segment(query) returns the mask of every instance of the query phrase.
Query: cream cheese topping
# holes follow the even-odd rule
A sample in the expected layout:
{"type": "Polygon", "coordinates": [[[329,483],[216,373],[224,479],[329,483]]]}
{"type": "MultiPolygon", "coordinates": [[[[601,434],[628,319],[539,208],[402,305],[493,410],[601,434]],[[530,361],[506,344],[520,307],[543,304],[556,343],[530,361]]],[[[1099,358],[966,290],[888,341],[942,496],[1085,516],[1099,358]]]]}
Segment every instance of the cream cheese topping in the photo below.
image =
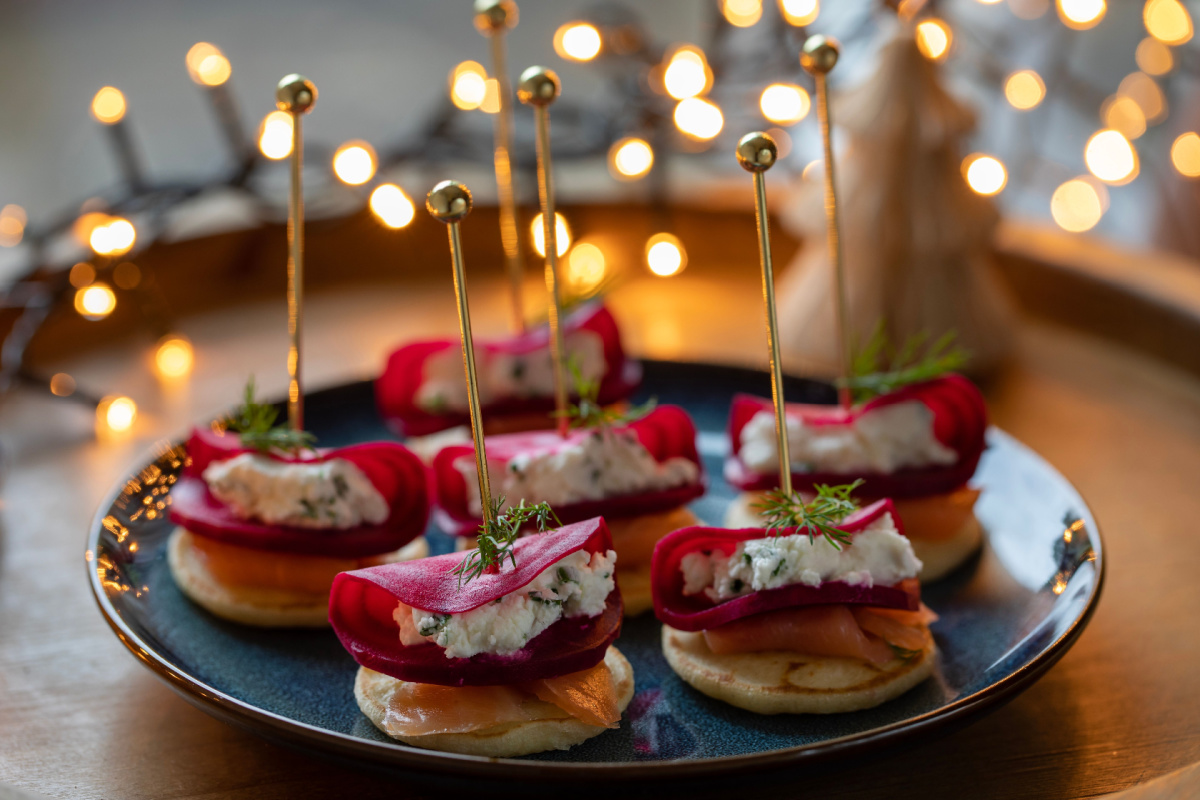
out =
{"type": "MultiPolygon", "coordinates": [[[[699,467],[687,458],[673,457],[659,463],[632,431],[601,428],[580,439],[553,450],[518,455],[504,464],[488,464],[492,480],[502,475],[496,495],[505,495],[507,507],[521,502],[546,502],[553,506],[647,491],[663,490],[695,483],[699,478],[699,467]]],[[[475,463],[472,458],[464,457],[454,463],[464,477],[468,492],[468,510],[475,515],[482,514],[475,463]]]]}
{"type": "MultiPolygon", "coordinates": [[[[554,396],[554,377],[551,356],[548,348],[539,348],[527,353],[514,353],[476,351],[478,389],[481,403],[486,404],[498,398],[515,397],[521,398],[554,396]]],[[[461,351],[456,348],[448,348],[429,357],[425,362],[422,382],[415,396],[417,406],[431,413],[464,412],[468,410],[467,390],[464,382],[461,351]]],[[[600,381],[605,373],[604,342],[600,335],[591,331],[573,331],[564,336],[564,345],[569,359],[573,359],[583,378],[588,381],[600,381]]]]}
{"type": "Polygon", "coordinates": [[[715,603],[754,592],[798,583],[816,587],[826,582],[841,581],[854,586],[891,585],[918,575],[923,565],[915,555],[908,539],[899,533],[891,516],[883,515],[852,537],[852,544],[838,549],[820,535],[811,541],[806,533],[750,540],[740,543],[732,554],[695,552],[685,555],[681,561],[685,595],[703,594],[715,603]]]}
{"type": "Polygon", "coordinates": [[[390,511],[388,503],[367,477],[355,464],[343,459],[333,459],[317,462],[284,462],[254,453],[243,453],[231,459],[213,462],[204,470],[203,477],[213,495],[243,519],[257,519],[267,524],[322,529],[346,529],[365,524],[380,524],[388,518],[390,511]]]}
{"type": "Polygon", "coordinates": [[[603,613],[609,595],[615,587],[614,568],[617,554],[610,550],[594,553],[576,551],[549,566],[527,585],[473,610],[457,614],[437,614],[400,603],[393,613],[402,643],[410,646],[430,641],[445,649],[446,658],[468,658],[480,653],[507,655],[520,651],[526,644],[561,618],[595,617],[603,613]]]}
{"type": "MultiPolygon", "coordinates": [[[[891,473],[903,468],[954,464],[958,454],[937,440],[933,430],[934,417],[929,408],[918,400],[887,405],[867,411],[850,424],[807,424],[799,418],[787,417],[788,438],[792,472],[848,473],[871,472],[891,473]]],[[[773,474],[778,468],[778,449],[776,441],[774,414],[764,410],[756,414],[740,432],[740,459],[751,471],[761,474],[773,474]]]]}

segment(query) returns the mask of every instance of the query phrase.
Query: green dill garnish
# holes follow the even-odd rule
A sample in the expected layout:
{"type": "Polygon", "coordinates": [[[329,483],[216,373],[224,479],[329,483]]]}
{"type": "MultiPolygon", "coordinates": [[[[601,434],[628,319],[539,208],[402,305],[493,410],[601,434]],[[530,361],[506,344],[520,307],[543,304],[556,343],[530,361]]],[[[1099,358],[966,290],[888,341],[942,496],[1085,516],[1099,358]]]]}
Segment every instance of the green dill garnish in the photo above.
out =
{"type": "Polygon", "coordinates": [[[902,660],[908,661],[920,655],[921,651],[917,650],[909,650],[894,644],[888,643],[894,655],[902,660]]]}
{"type": "Polygon", "coordinates": [[[447,614],[436,614],[422,619],[422,623],[418,630],[418,634],[424,637],[429,637],[442,632],[450,620],[451,616],[447,614]]]}
{"type": "Polygon", "coordinates": [[[243,404],[234,414],[225,420],[225,428],[240,435],[241,445],[262,452],[274,450],[295,454],[314,445],[317,437],[306,431],[295,431],[284,425],[275,425],[279,414],[275,406],[255,401],[255,382],[252,375],[246,384],[243,404]]]}
{"type": "Polygon", "coordinates": [[[843,383],[852,390],[856,402],[862,402],[888,393],[905,386],[930,380],[963,367],[969,359],[969,352],[954,344],[957,333],[950,331],[931,343],[927,333],[912,335],[898,351],[890,344],[882,322],[876,328],[867,344],[856,356],[853,363],[853,376],[843,383]]]}
{"type": "Polygon", "coordinates": [[[600,379],[585,379],[576,360],[573,356],[567,363],[578,400],[569,406],[564,415],[569,419],[571,428],[594,428],[603,429],[611,426],[624,425],[640,419],[650,413],[657,406],[657,399],[653,397],[644,403],[624,410],[604,406],[598,402],[600,387],[600,379]]]}
{"type": "Polygon", "coordinates": [[[807,503],[797,491],[788,496],[781,489],[770,492],[764,496],[763,501],[754,505],[767,523],[767,533],[776,537],[781,529],[792,528],[807,532],[810,542],[819,534],[838,550],[850,544],[851,536],[836,526],[847,516],[857,510],[858,504],[851,495],[864,481],[860,479],[850,484],[836,486],[820,485],[815,486],[816,496],[807,503]]]}
{"type": "Polygon", "coordinates": [[[501,496],[492,500],[490,520],[481,524],[475,549],[469,552],[451,573],[457,575],[459,588],[485,573],[497,571],[506,558],[516,567],[514,545],[524,527],[532,521],[540,532],[545,532],[552,521],[556,526],[561,524],[551,507],[545,502],[530,506],[523,499],[519,505],[501,513],[505,498],[501,496]]]}

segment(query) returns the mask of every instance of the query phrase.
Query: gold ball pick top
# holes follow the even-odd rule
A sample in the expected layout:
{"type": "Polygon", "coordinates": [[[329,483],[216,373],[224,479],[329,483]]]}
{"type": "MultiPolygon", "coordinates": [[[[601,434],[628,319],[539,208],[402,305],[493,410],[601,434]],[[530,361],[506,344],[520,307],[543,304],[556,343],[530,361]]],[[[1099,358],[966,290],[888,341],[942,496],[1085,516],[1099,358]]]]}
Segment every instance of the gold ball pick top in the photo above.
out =
{"type": "Polygon", "coordinates": [[[493,35],[505,29],[511,29],[517,25],[519,18],[518,6],[511,0],[475,0],[474,7],[474,23],[477,30],[484,35],[493,35]]]}
{"type": "Polygon", "coordinates": [[[317,90],[314,84],[304,76],[294,73],[286,76],[280,80],[276,88],[276,100],[278,109],[284,111],[296,114],[308,113],[315,104],[317,97],[317,90]]]}
{"type": "Polygon", "coordinates": [[[427,195],[426,208],[431,215],[440,221],[446,223],[452,223],[459,222],[469,214],[472,208],[472,197],[467,187],[461,183],[450,180],[439,182],[427,195]]]}
{"type": "Polygon", "coordinates": [[[540,107],[546,107],[552,104],[558,97],[561,92],[561,83],[557,75],[553,70],[540,66],[531,66],[521,74],[518,86],[518,99],[524,104],[540,107]]]}
{"type": "Polygon", "coordinates": [[[764,132],[753,132],[745,135],[739,141],[736,148],[736,155],[739,165],[748,172],[759,173],[766,171],[774,165],[777,159],[777,145],[771,136],[764,132]]]}
{"type": "Polygon", "coordinates": [[[800,58],[801,66],[812,75],[827,74],[833,69],[839,59],[840,51],[840,44],[833,38],[818,34],[809,37],[804,44],[800,58]]]}

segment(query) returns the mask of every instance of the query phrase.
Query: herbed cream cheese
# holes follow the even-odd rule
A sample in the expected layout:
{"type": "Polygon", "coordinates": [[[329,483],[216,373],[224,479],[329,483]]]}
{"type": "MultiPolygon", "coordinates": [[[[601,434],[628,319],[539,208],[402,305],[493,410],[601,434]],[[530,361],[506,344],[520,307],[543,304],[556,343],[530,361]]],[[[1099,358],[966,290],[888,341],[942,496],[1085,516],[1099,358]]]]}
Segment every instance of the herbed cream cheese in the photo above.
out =
{"type": "MultiPolygon", "coordinates": [[[[549,348],[539,348],[527,353],[513,353],[476,351],[478,388],[481,404],[486,404],[498,398],[515,397],[521,398],[554,396],[554,372],[549,348]]],[[[414,397],[416,405],[429,413],[462,412],[468,410],[467,388],[464,382],[461,352],[456,348],[449,348],[430,357],[425,361],[422,382],[414,397]]],[[[591,331],[573,331],[564,336],[564,346],[569,358],[574,360],[583,378],[588,381],[600,381],[606,372],[603,338],[591,331]]]]}
{"type": "Polygon", "coordinates": [[[388,518],[390,510],[386,501],[364,473],[354,464],[342,458],[316,462],[283,462],[255,453],[244,453],[231,459],[213,462],[204,470],[203,477],[213,495],[243,519],[255,518],[267,524],[322,529],[346,529],[365,524],[380,524],[388,518]]]}
{"type": "MultiPolygon", "coordinates": [[[[687,458],[673,457],[659,463],[631,431],[599,428],[579,440],[566,443],[557,449],[517,455],[504,464],[488,464],[493,480],[501,474],[499,494],[505,495],[505,507],[517,504],[523,499],[529,502],[546,502],[553,506],[647,491],[663,490],[695,483],[699,477],[699,467],[687,458]]],[[[464,477],[468,490],[468,507],[472,514],[482,514],[474,459],[464,457],[456,461],[455,466],[464,477]]]]}
{"type": "Polygon", "coordinates": [[[685,555],[681,561],[685,595],[703,594],[713,601],[718,602],[754,592],[799,583],[814,587],[826,582],[841,581],[854,586],[892,585],[900,581],[917,576],[922,566],[908,539],[899,533],[891,516],[885,514],[853,536],[851,544],[839,550],[821,535],[811,541],[806,533],[750,540],[740,543],[732,554],[695,552],[685,555]]]}
{"type": "Polygon", "coordinates": [[[468,658],[480,653],[507,655],[520,651],[531,640],[561,618],[595,617],[604,612],[607,598],[615,586],[614,569],[617,553],[610,550],[602,553],[575,552],[552,564],[527,585],[478,608],[458,614],[437,614],[400,603],[393,613],[402,643],[409,646],[431,641],[444,649],[447,658],[468,658]]]}
{"type": "MultiPolygon", "coordinates": [[[[903,468],[954,464],[958,454],[937,440],[933,431],[934,416],[928,407],[918,401],[907,401],[869,410],[850,424],[807,424],[799,418],[787,417],[788,438],[792,471],[799,472],[857,473],[866,471],[890,473],[903,468]]],[[[776,441],[774,414],[761,410],[742,428],[740,458],[749,469],[760,474],[773,474],[778,468],[778,449],[776,441]]]]}

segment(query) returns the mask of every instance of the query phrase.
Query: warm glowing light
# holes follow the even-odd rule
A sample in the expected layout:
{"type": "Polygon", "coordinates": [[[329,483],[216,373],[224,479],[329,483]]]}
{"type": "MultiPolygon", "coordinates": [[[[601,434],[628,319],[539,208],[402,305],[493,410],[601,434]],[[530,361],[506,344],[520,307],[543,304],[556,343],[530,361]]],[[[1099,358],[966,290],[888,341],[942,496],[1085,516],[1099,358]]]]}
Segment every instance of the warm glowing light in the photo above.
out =
{"type": "Polygon", "coordinates": [[[454,70],[451,76],[451,99],[455,106],[464,110],[471,110],[479,108],[485,100],[487,85],[487,77],[486,70],[479,63],[472,61],[466,61],[459,64],[454,70]]]}
{"type": "Polygon", "coordinates": [[[672,234],[663,232],[654,235],[649,238],[645,247],[645,258],[647,266],[652,273],[661,277],[669,277],[677,274],[685,268],[687,263],[687,256],[686,251],[680,239],[672,234]]]}
{"type": "Polygon", "coordinates": [[[792,84],[775,83],[765,88],[760,96],[760,109],[766,119],[779,124],[789,125],[800,121],[809,113],[811,102],[809,95],[802,87],[792,84]]]}
{"type": "Polygon", "coordinates": [[[1007,173],[1003,163],[994,157],[981,154],[974,154],[964,159],[963,169],[966,180],[971,189],[980,195],[991,196],[1000,192],[1007,183],[1007,173]]]}
{"type": "Polygon", "coordinates": [[[1059,16],[1063,23],[1074,30],[1084,30],[1092,28],[1102,20],[1106,12],[1106,0],[1056,0],[1056,5],[1059,16]]]}
{"type": "Polygon", "coordinates": [[[96,227],[107,222],[109,218],[107,214],[101,212],[94,211],[81,214],[72,225],[72,235],[80,245],[87,246],[89,245],[91,234],[96,227]]]}
{"type": "Polygon", "coordinates": [[[553,42],[555,51],[560,57],[570,60],[583,62],[593,60],[599,53],[602,46],[602,40],[599,30],[593,25],[582,22],[572,22],[560,26],[555,33],[553,42]]]}
{"type": "Polygon", "coordinates": [[[231,66],[229,61],[218,48],[208,42],[199,42],[191,47],[186,56],[185,61],[191,79],[197,84],[213,87],[224,84],[229,78],[231,74],[231,66]]]}
{"type": "Polygon", "coordinates": [[[952,44],[952,33],[949,27],[944,21],[934,18],[928,18],[917,24],[915,32],[916,42],[921,53],[926,57],[935,61],[944,60],[952,44]]]}
{"type": "Polygon", "coordinates": [[[50,391],[56,396],[65,397],[73,394],[76,388],[76,382],[72,376],[67,373],[57,373],[51,377],[49,384],[50,391]]]}
{"type": "Polygon", "coordinates": [[[702,51],[689,45],[677,49],[669,60],[663,76],[664,87],[670,96],[679,100],[695,97],[706,92],[711,87],[712,75],[702,51]]]}
{"type": "Polygon", "coordinates": [[[638,137],[626,137],[614,143],[609,149],[609,168],[613,176],[621,180],[634,180],[645,176],[653,166],[654,160],[654,153],[649,143],[638,137]]]}
{"type": "Polygon", "coordinates": [[[820,9],[819,0],[779,0],[780,11],[788,23],[794,26],[807,26],[817,19],[820,9]]]}
{"type": "Polygon", "coordinates": [[[266,115],[260,127],[259,140],[259,148],[264,156],[273,160],[278,160],[286,158],[291,154],[293,145],[293,120],[291,114],[279,110],[270,112],[266,115]]]}
{"type": "Polygon", "coordinates": [[[1135,101],[1141,109],[1148,124],[1152,125],[1162,121],[1167,115],[1167,103],[1165,95],[1153,78],[1141,72],[1134,72],[1124,78],[1118,86],[1117,94],[1129,97],[1135,101]]]}
{"type": "Polygon", "coordinates": [[[177,379],[185,377],[191,373],[194,365],[194,350],[192,344],[188,338],[180,334],[171,334],[162,339],[159,343],[155,353],[155,368],[159,378],[170,379],[177,379]]]}
{"type": "Polygon", "coordinates": [[[1091,229],[1099,222],[1104,213],[1107,203],[1107,194],[1102,185],[1096,185],[1085,178],[1075,178],[1064,183],[1057,188],[1051,197],[1051,213],[1057,225],[1070,232],[1083,232],[1091,229]]]}
{"type": "Polygon", "coordinates": [[[119,256],[130,251],[136,241],[136,230],[130,221],[119,217],[110,218],[104,223],[94,227],[89,238],[89,245],[96,254],[107,256],[119,256]]]}
{"type": "Polygon", "coordinates": [[[597,245],[586,242],[580,242],[572,248],[567,260],[567,281],[573,288],[582,293],[590,292],[600,285],[606,275],[606,260],[603,252],[597,245]]]}
{"type": "Polygon", "coordinates": [[[1000,0],[977,0],[980,4],[987,5],[993,5],[1002,1],[1000,0]]]}
{"type": "Polygon", "coordinates": [[[94,283],[76,291],[74,304],[76,311],[88,320],[95,321],[103,319],[113,312],[116,306],[116,297],[111,287],[103,283],[94,283]]]}
{"type": "Polygon", "coordinates": [[[823,176],[824,168],[823,159],[815,159],[807,164],[802,171],[801,176],[802,180],[823,180],[823,176]]]}
{"type": "Polygon", "coordinates": [[[126,114],[126,103],[123,93],[117,88],[110,86],[105,86],[98,91],[93,98],[91,105],[92,116],[101,123],[110,125],[119,122],[126,114]]]}
{"type": "Polygon", "coordinates": [[[369,143],[359,140],[355,140],[342,144],[335,153],[332,162],[334,171],[338,178],[348,185],[357,186],[367,182],[374,176],[376,167],[376,153],[369,143]]]}
{"type": "MultiPolygon", "coordinates": [[[[569,228],[565,219],[561,213],[555,212],[556,225],[555,229],[556,245],[556,252],[559,257],[563,256],[569,248],[571,243],[571,236],[569,228]]],[[[545,234],[543,224],[543,215],[538,212],[531,224],[531,232],[535,250],[540,256],[545,257],[545,234]]]]}
{"type": "Polygon", "coordinates": [[[1178,137],[1173,143],[1170,153],[1172,162],[1175,167],[1183,176],[1191,178],[1200,177],[1200,135],[1195,132],[1186,132],[1178,137]]]}
{"type": "Polygon", "coordinates": [[[415,205],[409,196],[398,186],[394,184],[387,183],[379,186],[372,192],[369,203],[371,210],[379,221],[390,229],[402,229],[411,223],[415,215],[415,205]]]}
{"type": "Polygon", "coordinates": [[[1146,130],[1146,118],[1141,108],[1132,98],[1121,95],[1114,95],[1109,97],[1101,107],[1101,117],[1106,127],[1117,130],[1128,139],[1133,140],[1141,136],[1146,130]]]}
{"type": "Polygon", "coordinates": [[[485,88],[484,99],[478,108],[485,113],[492,114],[499,113],[501,107],[500,104],[499,83],[497,79],[492,78],[488,78],[485,83],[485,88]]]}
{"type": "Polygon", "coordinates": [[[21,206],[14,204],[9,204],[0,209],[0,246],[9,247],[16,246],[21,242],[27,220],[26,212],[21,206]]]}
{"type": "Polygon", "coordinates": [[[1111,184],[1124,184],[1136,177],[1138,170],[1138,160],[1136,152],[1127,138],[1115,130],[1101,130],[1090,138],[1085,147],[1085,162],[1090,172],[1101,180],[1111,184]]]}
{"type": "Polygon", "coordinates": [[[119,288],[126,290],[132,290],[141,282],[141,272],[137,265],[133,262],[125,261],[117,265],[113,271],[113,280],[119,288]]]}
{"type": "Polygon", "coordinates": [[[1013,107],[1019,110],[1029,110],[1040,104],[1045,95],[1045,86],[1039,74],[1032,70],[1021,70],[1010,75],[1006,80],[1004,88],[1006,98],[1013,107]]]}
{"type": "Polygon", "coordinates": [[[1153,76],[1160,76],[1170,72],[1174,65],[1174,57],[1169,47],[1152,37],[1146,37],[1138,45],[1135,56],[1138,67],[1144,72],[1153,76]]]}
{"type": "Polygon", "coordinates": [[[79,262],[72,266],[68,274],[70,284],[77,288],[82,288],[91,284],[95,279],[96,275],[94,267],[90,263],[84,262],[79,262]]]}
{"type": "Polygon", "coordinates": [[[138,410],[136,404],[131,398],[123,396],[108,396],[103,399],[97,407],[97,423],[112,432],[123,432],[129,430],[137,419],[138,410]]]}
{"type": "Polygon", "coordinates": [[[739,27],[749,27],[755,24],[762,16],[762,0],[722,0],[722,12],[726,20],[732,25],[739,27]]]}
{"type": "Polygon", "coordinates": [[[1049,0],[1009,0],[1009,7],[1013,14],[1020,19],[1031,20],[1036,19],[1042,16],[1049,10],[1050,4],[1049,0]]]}
{"type": "Polygon", "coordinates": [[[1146,29],[1151,36],[1165,44],[1176,46],[1186,43],[1193,37],[1193,24],[1189,12],[1179,0],[1147,0],[1143,10],[1143,17],[1146,29]]]}
{"type": "Polygon", "coordinates": [[[686,135],[695,139],[705,141],[713,139],[721,132],[724,122],[723,116],[718,106],[704,98],[692,97],[681,101],[677,104],[674,114],[675,125],[686,135]]]}

